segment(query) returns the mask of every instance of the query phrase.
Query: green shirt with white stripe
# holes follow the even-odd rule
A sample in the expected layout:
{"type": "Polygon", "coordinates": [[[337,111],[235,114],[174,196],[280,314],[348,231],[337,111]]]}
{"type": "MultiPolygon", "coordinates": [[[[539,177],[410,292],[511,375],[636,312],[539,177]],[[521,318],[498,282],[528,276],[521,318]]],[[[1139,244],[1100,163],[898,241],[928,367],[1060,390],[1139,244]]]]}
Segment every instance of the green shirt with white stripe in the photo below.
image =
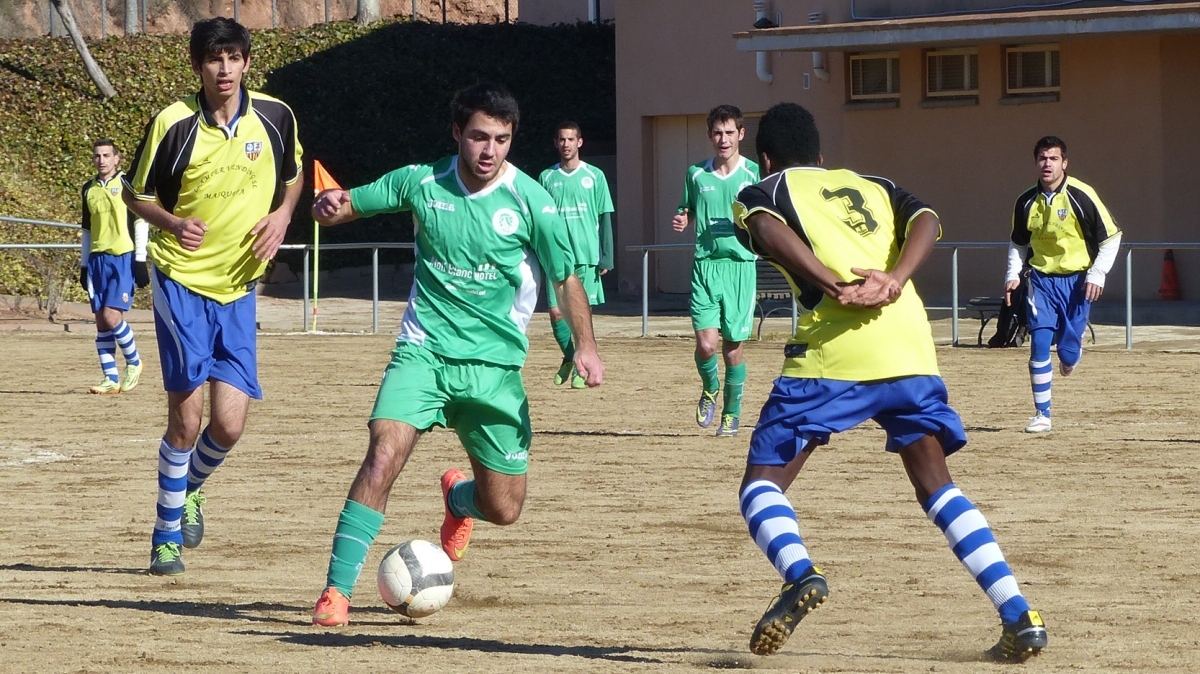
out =
{"type": "Polygon", "coordinates": [[[704,160],[688,168],[684,189],[678,212],[687,209],[696,226],[696,244],[695,259],[725,259],[743,261],[753,261],[756,257],[737,241],[732,213],[732,205],[743,188],[759,182],[759,168],[756,163],[741,156],[738,165],[729,175],[721,176],[714,171],[713,159],[704,160]]]}
{"type": "Polygon", "coordinates": [[[549,194],[534,179],[508,163],[497,181],[483,190],[471,194],[459,179],[456,155],[431,164],[411,165],[386,174],[372,184],[350,190],[352,207],[359,216],[412,211],[416,233],[414,282],[397,341],[418,344],[445,358],[477,360],[500,365],[523,366],[529,346],[524,332],[536,305],[540,274],[544,272],[550,281],[561,282],[573,273],[574,261],[565,227],[549,194]]]}
{"type": "Polygon", "coordinates": [[[556,203],[560,215],[566,223],[572,248],[577,264],[597,266],[601,260],[599,221],[601,215],[615,212],[605,173],[596,167],[583,162],[574,170],[567,172],[559,163],[540,174],[539,182],[550,194],[556,203]]]}

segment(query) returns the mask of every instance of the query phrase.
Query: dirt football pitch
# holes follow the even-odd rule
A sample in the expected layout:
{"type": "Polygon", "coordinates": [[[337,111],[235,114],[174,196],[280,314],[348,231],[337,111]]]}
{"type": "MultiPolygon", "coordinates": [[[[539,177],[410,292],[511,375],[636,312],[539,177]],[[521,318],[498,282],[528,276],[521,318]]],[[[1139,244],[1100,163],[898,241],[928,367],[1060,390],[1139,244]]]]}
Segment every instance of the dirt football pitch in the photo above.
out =
{"type": "MultiPolygon", "coordinates": [[[[146,575],[156,492],[156,454],[167,411],[151,324],[134,325],[147,368],[141,387],[126,395],[99,397],[86,393],[99,377],[92,331],[0,331],[0,670],[18,672],[681,672],[736,668],[804,672],[1013,672],[982,659],[1000,633],[995,611],[916,504],[898,458],[883,451],[883,433],[872,424],[847,432],[816,453],[790,492],[810,552],[829,577],[831,595],[776,656],[761,658],[748,654],[749,633],[781,582],[748,536],[736,502],[751,429],[780,364],[782,341],[749,342],[742,436],[719,440],[693,422],[698,383],[686,327],[665,338],[637,339],[637,318],[597,321],[608,377],[600,390],[575,391],[551,385],[559,357],[543,314],[531,325],[532,347],[525,373],[535,434],[525,512],[514,526],[477,525],[468,558],[456,565],[456,595],[441,613],[415,622],[389,612],[375,589],[375,570],[386,548],[407,538],[437,540],[442,514],[438,477],[447,468],[468,463],[453,433],[438,429],[423,438],[391,495],[386,523],[363,569],[346,629],[314,628],[309,617],[323,583],[334,525],[368,440],[365,424],[393,336],[261,334],[259,344],[264,401],[253,404],[244,437],[206,486],[206,536],[201,548],[185,551],[187,574],[170,580],[146,575]]],[[[1031,409],[1025,351],[938,347],[943,374],[971,441],[948,461],[957,483],[987,517],[1028,599],[1041,610],[1049,630],[1049,649],[1018,672],[1200,672],[1200,477],[1199,338],[1143,342],[1130,352],[1110,330],[1086,354],[1077,375],[1054,379],[1054,432],[1044,437],[1021,432],[1031,409]]]]}

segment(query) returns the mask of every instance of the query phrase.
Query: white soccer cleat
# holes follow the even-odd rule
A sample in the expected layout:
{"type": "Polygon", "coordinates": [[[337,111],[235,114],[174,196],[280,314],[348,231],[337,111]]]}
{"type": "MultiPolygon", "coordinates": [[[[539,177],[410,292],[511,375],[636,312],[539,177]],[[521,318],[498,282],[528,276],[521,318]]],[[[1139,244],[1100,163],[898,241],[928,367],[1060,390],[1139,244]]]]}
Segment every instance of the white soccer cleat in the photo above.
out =
{"type": "Polygon", "coordinates": [[[1076,365],[1068,365],[1060,361],[1060,374],[1064,377],[1068,377],[1076,370],[1076,365]]]}
{"type": "Polygon", "coordinates": [[[1047,433],[1051,431],[1051,419],[1039,411],[1035,416],[1031,418],[1029,423],[1024,429],[1026,433],[1047,433]]]}

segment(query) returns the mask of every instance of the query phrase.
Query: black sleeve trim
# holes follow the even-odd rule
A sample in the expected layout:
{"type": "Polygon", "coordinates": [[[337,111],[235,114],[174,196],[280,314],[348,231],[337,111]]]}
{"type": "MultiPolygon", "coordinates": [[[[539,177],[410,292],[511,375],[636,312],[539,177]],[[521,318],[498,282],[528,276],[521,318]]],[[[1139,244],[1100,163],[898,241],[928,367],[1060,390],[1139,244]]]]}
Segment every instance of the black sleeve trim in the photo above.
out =
{"type": "Polygon", "coordinates": [[[933,210],[930,206],[898,186],[893,182],[885,178],[874,176],[861,176],[865,179],[882,187],[888,195],[893,214],[893,222],[897,246],[902,247],[906,238],[908,226],[912,219],[923,210],[933,210]]]}
{"type": "Polygon", "coordinates": [[[1013,222],[1009,241],[1018,246],[1030,246],[1031,233],[1028,227],[1029,212],[1038,192],[1038,188],[1036,184],[1027,190],[1018,197],[1014,205],[1013,222]]]}
{"type": "Polygon", "coordinates": [[[91,222],[90,221],[90,211],[88,203],[88,193],[93,183],[93,180],[89,180],[84,184],[81,192],[82,204],[82,212],[81,225],[82,229],[90,231],[91,222]]]}
{"type": "Polygon", "coordinates": [[[1068,183],[1066,189],[1067,195],[1072,205],[1076,209],[1076,213],[1090,258],[1093,263],[1098,255],[1100,243],[1108,238],[1107,230],[1102,217],[1094,202],[1088,194],[1068,183]]]}

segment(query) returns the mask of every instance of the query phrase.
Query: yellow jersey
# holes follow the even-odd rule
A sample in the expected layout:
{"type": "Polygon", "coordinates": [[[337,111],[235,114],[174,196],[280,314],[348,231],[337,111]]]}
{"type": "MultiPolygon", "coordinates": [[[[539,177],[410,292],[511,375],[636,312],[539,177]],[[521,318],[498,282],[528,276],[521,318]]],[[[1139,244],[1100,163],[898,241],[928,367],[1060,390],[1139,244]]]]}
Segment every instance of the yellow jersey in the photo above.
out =
{"type": "Polygon", "coordinates": [[[121,255],[134,251],[135,247],[132,231],[132,226],[136,216],[130,213],[122,198],[123,188],[123,172],[118,172],[106,181],[97,176],[85,183],[82,189],[82,229],[90,231],[91,241],[90,253],[106,253],[114,255],[121,255]]]}
{"type": "Polygon", "coordinates": [[[911,221],[919,214],[933,209],[886,179],[861,176],[849,170],[827,170],[815,167],[797,167],[778,172],[741,192],[733,208],[739,236],[751,250],[776,266],[789,282],[802,311],[795,333],[786,345],[782,376],[864,382],[919,375],[939,375],[931,329],[923,304],[909,280],[897,301],[878,310],[842,305],[808,281],[765,255],[750,237],[745,220],[754,213],[764,212],[784,223],[808,246],[819,260],[844,282],[859,280],[850,268],[889,270],[896,264],[911,221]]]}
{"type": "Polygon", "coordinates": [[[248,236],[253,226],[281,204],[286,188],[300,178],[302,149],[298,139],[294,115],[288,106],[275,98],[242,88],[238,115],[228,128],[218,125],[201,91],[164,109],[151,121],[136,154],[126,185],[139,200],[155,200],[178,217],[197,217],[209,227],[198,250],[186,251],[173,234],[155,228],[150,238],[149,257],[161,272],[194,292],[225,304],[245,296],[264,272],[268,261],[255,259],[251,249],[255,238],[248,236]]]}
{"type": "Polygon", "coordinates": [[[1011,240],[1016,246],[1031,246],[1033,254],[1029,262],[1032,267],[1045,274],[1058,275],[1072,274],[1088,270],[1095,260],[1101,244],[1121,233],[1114,220],[1092,187],[1071,176],[1066,176],[1054,193],[1044,194],[1039,183],[1018,196],[1014,210],[1011,240]]]}

